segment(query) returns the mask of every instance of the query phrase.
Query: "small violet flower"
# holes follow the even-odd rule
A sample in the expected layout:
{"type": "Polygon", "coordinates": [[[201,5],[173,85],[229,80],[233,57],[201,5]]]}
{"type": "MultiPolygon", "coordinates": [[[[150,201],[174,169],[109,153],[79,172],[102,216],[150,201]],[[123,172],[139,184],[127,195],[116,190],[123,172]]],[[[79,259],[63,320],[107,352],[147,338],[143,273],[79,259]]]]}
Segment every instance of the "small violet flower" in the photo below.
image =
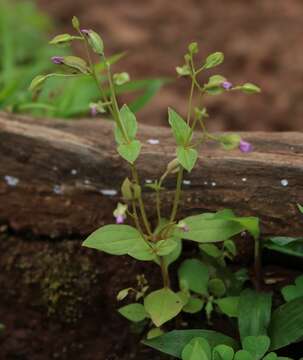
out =
{"type": "Polygon", "coordinates": [[[113,214],[116,219],[116,223],[119,224],[125,223],[124,222],[126,218],[127,205],[126,205],[119,203],[118,203],[117,207],[114,211],[113,214]]]}
{"type": "Polygon", "coordinates": [[[188,226],[184,221],[180,221],[177,225],[177,227],[184,231],[184,232],[188,232],[189,231],[189,227],[188,226]]]}
{"type": "Polygon", "coordinates": [[[246,141],[242,140],[240,140],[239,147],[240,151],[244,153],[248,153],[252,151],[253,151],[253,149],[252,144],[246,141]]]}
{"type": "Polygon", "coordinates": [[[233,86],[233,85],[232,83],[228,81],[223,81],[225,82],[222,82],[221,86],[226,90],[230,90],[233,86]]]}
{"type": "Polygon", "coordinates": [[[89,30],[87,29],[81,29],[81,33],[86,34],[84,35],[88,35],[89,34],[89,30]]]}
{"type": "Polygon", "coordinates": [[[92,116],[95,117],[97,114],[98,113],[97,106],[96,104],[90,104],[90,111],[92,116]]]}
{"type": "Polygon", "coordinates": [[[63,64],[64,58],[60,56],[53,56],[51,59],[52,62],[57,65],[63,64]]]}

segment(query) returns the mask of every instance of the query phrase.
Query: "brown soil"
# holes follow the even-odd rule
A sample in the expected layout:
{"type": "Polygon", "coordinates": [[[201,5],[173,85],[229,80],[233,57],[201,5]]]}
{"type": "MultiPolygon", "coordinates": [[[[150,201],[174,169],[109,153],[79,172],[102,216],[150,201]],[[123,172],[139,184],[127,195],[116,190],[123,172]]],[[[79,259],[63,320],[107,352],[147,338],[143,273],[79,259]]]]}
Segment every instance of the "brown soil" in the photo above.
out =
{"type": "MultiPolygon", "coordinates": [[[[252,0],[248,2],[241,0],[177,0],[173,1],[153,0],[146,1],[134,0],[101,0],[38,0],[39,4],[59,21],[58,31],[70,29],[70,19],[73,14],[79,16],[84,27],[93,27],[101,33],[105,41],[108,53],[126,50],[130,53],[123,66],[134,78],[157,76],[166,76],[175,77],[174,67],[182,63],[187,44],[194,40],[199,42],[203,56],[209,52],[221,50],[227,55],[225,65],[219,70],[233,82],[251,81],[260,85],[263,90],[262,96],[251,96],[236,94],[209,98],[207,102],[212,117],[209,125],[214,129],[251,130],[272,130],[283,131],[303,129],[303,106],[301,101],[303,93],[303,52],[301,44],[303,32],[302,24],[303,4],[301,0],[252,0]]],[[[172,106],[184,113],[187,101],[188,85],[186,81],[180,80],[161,91],[157,97],[140,115],[142,121],[153,124],[166,123],[166,106],[172,106]]]]}

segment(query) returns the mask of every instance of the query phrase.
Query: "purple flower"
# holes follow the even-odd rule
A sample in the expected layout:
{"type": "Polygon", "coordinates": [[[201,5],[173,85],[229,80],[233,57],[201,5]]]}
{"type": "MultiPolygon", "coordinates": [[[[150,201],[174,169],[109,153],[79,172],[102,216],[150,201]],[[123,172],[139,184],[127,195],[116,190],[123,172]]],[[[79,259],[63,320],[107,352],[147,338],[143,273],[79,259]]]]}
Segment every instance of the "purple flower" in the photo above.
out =
{"type": "Polygon", "coordinates": [[[225,82],[222,82],[221,86],[226,90],[230,90],[233,86],[233,85],[232,83],[228,81],[223,81],[225,82]]]}
{"type": "Polygon", "coordinates": [[[243,140],[240,140],[239,148],[241,152],[245,153],[249,153],[249,152],[253,151],[253,149],[252,144],[243,140]]]}
{"type": "Polygon", "coordinates": [[[81,33],[86,34],[84,35],[88,35],[90,30],[86,29],[81,29],[81,33]]]}
{"type": "Polygon", "coordinates": [[[180,221],[177,226],[178,228],[185,232],[188,232],[190,230],[188,225],[183,221],[180,221]]]}
{"type": "Polygon", "coordinates": [[[91,104],[90,107],[90,111],[92,116],[95,117],[97,114],[98,113],[96,104],[91,104]]]}
{"type": "Polygon", "coordinates": [[[64,60],[64,58],[60,56],[53,56],[51,59],[51,61],[55,64],[60,65],[58,64],[63,64],[64,60]]]}
{"type": "Polygon", "coordinates": [[[119,203],[118,203],[117,207],[114,211],[113,214],[116,220],[117,225],[118,224],[120,224],[124,223],[125,219],[126,219],[127,205],[126,205],[119,203]]]}
{"type": "Polygon", "coordinates": [[[125,217],[124,215],[117,215],[116,218],[116,224],[120,224],[124,223],[125,217]]]}

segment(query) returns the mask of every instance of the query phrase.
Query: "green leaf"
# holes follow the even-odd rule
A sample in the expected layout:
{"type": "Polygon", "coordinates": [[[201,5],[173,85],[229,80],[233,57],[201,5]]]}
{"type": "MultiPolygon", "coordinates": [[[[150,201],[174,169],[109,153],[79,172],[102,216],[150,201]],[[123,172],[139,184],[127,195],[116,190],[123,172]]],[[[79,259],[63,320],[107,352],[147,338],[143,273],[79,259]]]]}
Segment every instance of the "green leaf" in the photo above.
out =
{"type": "Polygon", "coordinates": [[[170,108],[168,109],[169,119],[169,123],[172,129],[175,138],[178,145],[186,146],[185,145],[191,140],[192,136],[192,132],[190,128],[187,123],[183,120],[181,116],[174,111],[174,110],[170,108]]]}
{"type": "Polygon", "coordinates": [[[218,258],[222,257],[222,252],[216,245],[212,244],[201,244],[200,243],[199,248],[209,256],[214,258],[218,258]]]}
{"type": "Polygon", "coordinates": [[[197,259],[186,259],[181,265],[178,271],[178,273],[180,288],[189,290],[201,295],[207,295],[208,293],[207,289],[209,278],[209,274],[207,266],[197,259]]]}
{"type": "Polygon", "coordinates": [[[264,247],[277,252],[301,258],[303,258],[303,237],[298,238],[282,237],[271,237],[264,243],[264,247]]]}
{"type": "Polygon", "coordinates": [[[153,329],[149,330],[146,336],[147,340],[153,339],[160,336],[164,334],[163,330],[160,329],[162,328],[151,328],[153,329]]]}
{"type": "Polygon", "coordinates": [[[79,19],[75,16],[73,16],[72,21],[72,25],[75,30],[79,30],[80,24],[79,19]]]}
{"type": "Polygon", "coordinates": [[[232,256],[236,256],[237,254],[237,249],[234,241],[232,240],[228,240],[224,241],[224,249],[226,249],[232,256]]]}
{"type": "Polygon", "coordinates": [[[230,317],[237,317],[238,315],[239,296],[231,296],[230,297],[226,297],[221,299],[217,299],[216,302],[216,303],[221,311],[225,314],[230,317]]]}
{"type": "Polygon", "coordinates": [[[188,301],[184,306],[182,310],[184,312],[192,314],[196,313],[201,311],[204,305],[204,301],[201,300],[201,299],[193,297],[190,297],[188,301]]]}
{"type": "Polygon", "coordinates": [[[182,301],[178,295],[168,288],[164,288],[150,293],[144,300],[144,305],[145,309],[150,316],[154,324],[159,327],[179,314],[183,306],[182,301]]]}
{"type": "MultiPolygon", "coordinates": [[[[123,124],[124,129],[129,140],[131,141],[135,139],[137,132],[137,122],[135,114],[129,109],[127,105],[124,104],[120,110],[120,117],[123,124]]],[[[121,130],[117,125],[115,129],[115,134],[116,142],[119,144],[126,144],[127,142],[121,130]]]]}
{"type": "Polygon", "coordinates": [[[281,359],[280,357],[278,358],[277,354],[272,352],[270,353],[269,353],[262,359],[265,360],[277,360],[281,359]]]}
{"type": "Polygon", "coordinates": [[[261,360],[268,350],[270,346],[270,338],[267,336],[247,336],[243,341],[243,349],[247,351],[252,355],[254,360],[261,360]]]}
{"type": "Polygon", "coordinates": [[[201,337],[208,341],[211,348],[216,346],[222,344],[229,346],[236,350],[238,346],[237,342],[232,338],[218,332],[210,330],[205,330],[196,329],[192,330],[175,330],[165,334],[157,338],[150,340],[145,340],[143,343],[148,346],[167,354],[181,359],[181,355],[184,348],[192,339],[197,337],[201,337]]]}
{"type": "Polygon", "coordinates": [[[141,149],[141,145],[140,141],[136,140],[132,140],[130,143],[124,144],[120,144],[117,149],[122,158],[123,158],[130,163],[133,164],[136,160],[140,154],[141,149]]]}
{"type": "Polygon", "coordinates": [[[78,36],[73,36],[69,34],[65,33],[66,34],[61,34],[54,37],[49,43],[49,44],[54,45],[68,45],[73,40],[80,40],[82,39],[78,36]]]}
{"type": "Polygon", "coordinates": [[[155,255],[151,246],[149,246],[144,240],[139,242],[138,242],[128,251],[128,255],[136,259],[136,260],[145,261],[151,261],[155,259],[155,255]]]}
{"type": "Polygon", "coordinates": [[[208,94],[213,95],[218,95],[223,93],[224,91],[224,87],[223,89],[222,84],[225,80],[226,82],[226,78],[220,75],[214,75],[209,78],[208,83],[204,85],[204,89],[208,94]]]}
{"type": "Polygon", "coordinates": [[[303,206],[299,204],[297,204],[299,210],[303,215],[303,206]]]}
{"type": "Polygon", "coordinates": [[[161,240],[156,243],[154,248],[154,252],[159,256],[165,256],[170,254],[176,249],[178,245],[176,240],[173,238],[168,238],[170,239],[161,240]]]}
{"type": "Polygon", "coordinates": [[[207,58],[203,68],[208,69],[209,69],[217,66],[224,62],[224,54],[221,52],[217,52],[210,54],[207,58]]]}
{"type": "Polygon", "coordinates": [[[259,219],[256,217],[237,217],[232,220],[235,221],[241,225],[253,236],[256,241],[259,238],[260,234],[259,219]]]}
{"type": "Polygon", "coordinates": [[[269,335],[271,339],[271,344],[270,349],[271,351],[279,349],[297,341],[303,337],[303,297],[300,297],[285,304],[277,308],[273,313],[272,318],[269,329],[269,335]]]}
{"type": "Polygon", "coordinates": [[[224,345],[217,345],[213,350],[213,360],[233,360],[234,354],[234,350],[230,346],[224,345]]]}
{"type": "Polygon", "coordinates": [[[221,279],[217,278],[215,278],[210,280],[209,281],[208,286],[210,293],[217,297],[222,297],[226,292],[226,288],[224,283],[221,279]]]}
{"type": "Polygon", "coordinates": [[[253,94],[262,92],[261,91],[261,89],[257,86],[251,83],[245,83],[245,84],[241,86],[241,90],[244,92],[248,94],[253,94]]]}
{"type": "Polygon", "coordinates": [[[183,146],[178,146],[177,149],[177,157],[180,164],[189,172],[191,172],[191,171],[195,165],[196,162],[198,157],[198,154],[196,150],[192,148],[186,148],[183,146]]]}
{"type": "Polygon", "coordinates": [[[242,350],[238,351],[235,355],[234,360],[253,360],[253,356],[248,352],[245,350],[242,350]]]}
{"type": "Polygon", "coordinates": [[[32,80],[30,85],[29,87],[29,91],[36,91],[41,88],[41,87],[47,78],[49,76],[45,75],[38,75],[32,80]]]}
{"type": "Polygon", "coordinates": [[[289,285],[282,288],[282,291],[281,291],[286,302],[288,302],[298,298],[303,297],[303,275],[296,278],[295,283],[295,285],[289,285]]]}
{"type": "Polygon", "coordinates": [[[137,249],[137,247],[143,247],[145,243],[139,231],[132,227],[127,225],[106,225],[98,229],[94,232],[84,241],[83,246],[95,249],[114,255],[124,255],[128,254],[137,249]]]}
{"type": "Polygon", "coordinates": [[[200,243],[214,242],[218,242],[226,240],[235,235],[245,230],[245,227],[238,222],[234,221],[216,218],[212,217],[208,218],[203,214],[189,217],[184,219],[183,222],[188,226],[189,230],[185,232],[180,229],[176,228],[175,231],[175,235],[188,240],[196,241],[200,243]]]}
{"type": "Polygon", "coordinates": [[[238,320],[240,336],[242,341],[248,336],[252,336],[267,335],[267,329],[270,322],[271,314],[272,298],[272,294],[268,293],[258,293],[250,289],[247,289],[241,292],[240,297],[238,309],[238,320]]]}
{"type": "Polygon", "coordinates": [[[164,263],[167,268],[174,262],[179,258],[182,252],[182,240],[178,238],[175,238],[175,240],[177,244],[176,248],[169,254],[163,257],[164,263]]]}
{"type": "Polygon", "coordinates": [[[64,56],[62,61],[64,65],[68,66],[68,67],[78,71],[79,72],[84,74],[88,74],[89,72],[88,66],[86,62],[86,61],[79,57],[73,56],[64,56]]]}
{"type": "Polygon", "coordinates": [[[219,137],[219,140],[223,148],[227,150],[231,150],[237,148],[238,148],[239,144],[240,144],[241,138],[238,134],[224,134],[219,137]]]}
{"type": "Polygon", "coordinates": [[[93,51],[99,55],[103,55],[104,51],[104,44],[102,39],[95,31],[91,30],[89,30],[87,35],[88,41],[93,51]]]}
{"type": "Polygon", "coordinates": [[[197,338],[192,339],[184,348],[182,352],[182,360],[211,360],[211,349],[208,343],[205,339],[201,337],[197,337],[197,338]]]}
{"type": "Polygon", "coordinates": [[[132,289],[133,288],[127,288],[120,290],[116,297],[118,301],[122,301],[123,300],[127,297],[129,293],[132,289]]]}
{"type": "Polygon", "coordinates": [[[191,42],[188,47],[188,50],[190,54],[197,54],[199,51],[199,47],[197,42],[191,42]]]}
{"type": "Polygon", "coordinates": [[[148,314],[147,314],[143,305],[139,303],[134,303],[122,307],[118,309],[118,312],[123,316],[129,320],[135,322],[139,322],[144,320],[144,319],[148,317],[148,314]]]}

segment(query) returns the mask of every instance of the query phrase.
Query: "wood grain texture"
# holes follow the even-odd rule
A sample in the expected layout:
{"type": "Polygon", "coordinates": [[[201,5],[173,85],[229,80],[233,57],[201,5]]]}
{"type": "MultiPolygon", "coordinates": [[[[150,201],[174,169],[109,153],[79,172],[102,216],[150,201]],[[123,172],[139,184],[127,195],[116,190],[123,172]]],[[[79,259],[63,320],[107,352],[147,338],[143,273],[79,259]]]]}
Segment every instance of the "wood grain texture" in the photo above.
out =
{"type": "MultiPolygon", "coordinates": [[[[112,130],[112,122],[104,120],[94,120],[62,121],[34,119],[0,113],[0,220],[16,231],[29,231],[34,234],[55,237],[85,235],[111,219],[112,210],[119,199],[119,189],[121,182],[129,173],[128,165],[116,153],[112,130]],[[109,195],[116,190],[116,195],[109,195]]],[[[243,154],[238,151],[224,151],[214,144],[209,144],[200,148],[198,164],[192,173],[185,175],[182,216],[205,211],[213,211],[223,208],[231,208],[241,215],[256,215],[261,218],[263,234],[302,234],[303,220],[296,208],[296,203],[303,202],[303,133],[272,133],[254,132],[241,135],[253,144],[255,150],[249,154],[243,154]]],[[[142,154],[137,162],[143,185],[146,181],[156,179],[162,174],[168,161],[174,158],[175,144],[168,128],[140,125],[139,137],[143,144],[142,154]],[[150,145],[147,139],[159,139],[160,145],[150,145]]],[[[164,205],[164,213],[169,211],[175,180],[173,175],[165,183],[166,190],[163,194],[164,205]]],[[[151,210],[154,201],[152,192],[145,188],[143,193],[151,210]]]]}

